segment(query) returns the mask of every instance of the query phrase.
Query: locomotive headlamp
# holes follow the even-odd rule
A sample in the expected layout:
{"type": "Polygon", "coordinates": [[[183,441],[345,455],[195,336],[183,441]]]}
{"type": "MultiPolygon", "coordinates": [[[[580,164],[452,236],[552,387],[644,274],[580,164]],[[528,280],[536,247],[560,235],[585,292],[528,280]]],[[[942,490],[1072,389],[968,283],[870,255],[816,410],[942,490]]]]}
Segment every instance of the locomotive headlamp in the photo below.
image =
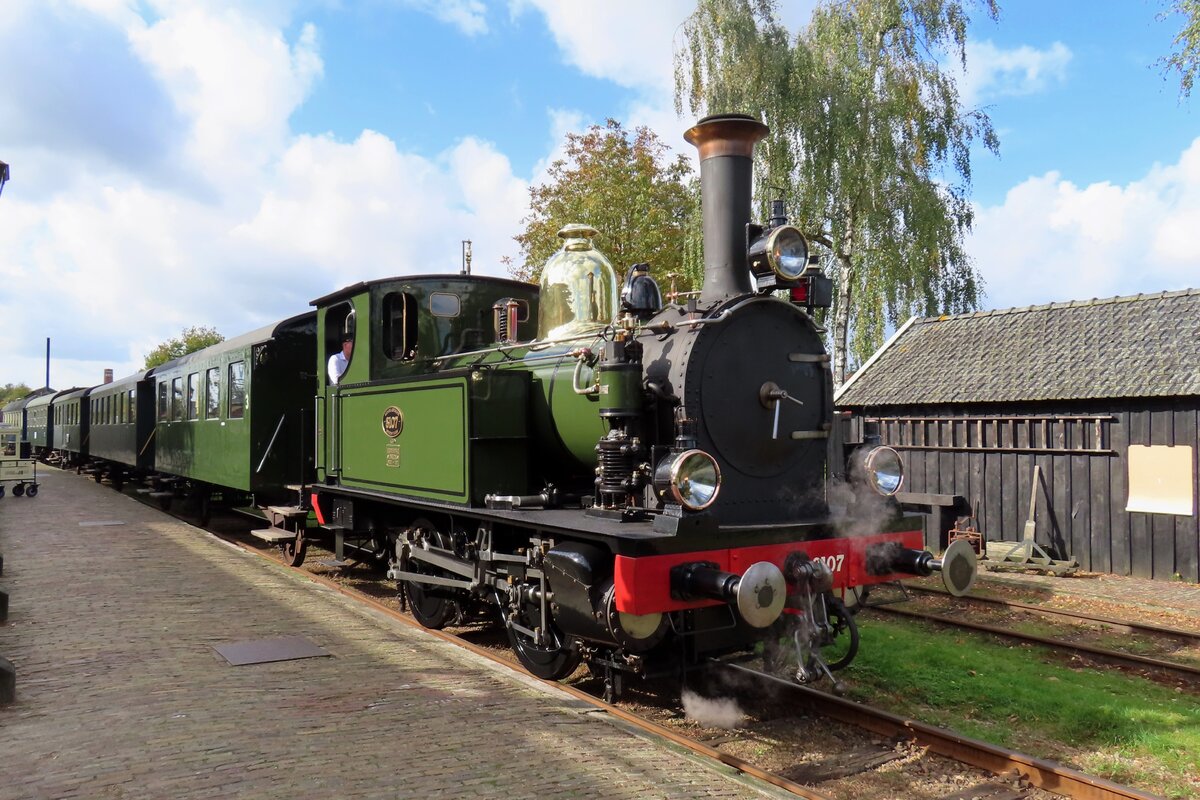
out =
{"type": "Polygon", "coordinates": [[[672,453],[662,460],[655,471],[654,486],[660,497],[677,503],[690,510],[696,511],[706,509],[716,500],[721,484],[721,475],[719,466],[714,458],[702,450],[693,449],[672,453]]]}
{"type": "Polygon", "coordinates": [[[904,475],[903,462],[898,452],[888,446],[880,446],[864,451],[860,451],[861,455],[857,456],[859,463],[855,465],[855,469],[868,484],[880,494],[886,496],[894,495],[901,487],[904,475]]]}
{"type": "Polygon", "coordinates": [[[749,265],[761,285],[772,285],[769,280],[772,276],[778,281],[790,282],[798,279],[808,264],[809,250],[807,241],[799,229],[789,225],[783,225],[773,229],[764,236],[758,238],[751,244],[748,254],[749,265]],[[768,278],[768,283],[763,283],[763,278],[768,278]]]}

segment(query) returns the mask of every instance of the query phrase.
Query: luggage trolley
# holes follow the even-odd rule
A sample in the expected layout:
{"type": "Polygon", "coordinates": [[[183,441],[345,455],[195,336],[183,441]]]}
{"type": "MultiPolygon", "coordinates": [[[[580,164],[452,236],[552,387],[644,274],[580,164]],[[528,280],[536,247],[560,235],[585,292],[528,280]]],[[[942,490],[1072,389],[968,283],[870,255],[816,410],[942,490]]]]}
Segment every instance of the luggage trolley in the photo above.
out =
{"type": "Polygon", "coordinates": [[[14,497],[26,496],[31,498],[36,496],[38,491],[36,459],[28,458],[21,458],[10,456],[2,456],[0,460],[0,499],[4,496],[6,490],[5,483],[13,483],[11,491],[14,497]]]}

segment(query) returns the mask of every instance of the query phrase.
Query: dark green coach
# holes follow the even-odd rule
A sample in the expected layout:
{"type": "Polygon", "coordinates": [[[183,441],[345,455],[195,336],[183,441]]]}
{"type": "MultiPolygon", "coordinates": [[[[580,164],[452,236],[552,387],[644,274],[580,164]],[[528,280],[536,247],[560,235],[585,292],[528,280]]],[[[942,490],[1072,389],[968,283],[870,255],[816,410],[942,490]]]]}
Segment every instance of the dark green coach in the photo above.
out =
{"type": "Polygon", "coordinates": [[[190,492],[204,502],[215,491],[227,502],[246,500],[262,505],[286,498],[289,486],[302,484],[311,468],[312,407],[316,384],[314,374],[316,313],[309,312],[234,338],[167,363],[153,370],[154,414],[154,467],[157,472],[188,480],[190,492]]]}

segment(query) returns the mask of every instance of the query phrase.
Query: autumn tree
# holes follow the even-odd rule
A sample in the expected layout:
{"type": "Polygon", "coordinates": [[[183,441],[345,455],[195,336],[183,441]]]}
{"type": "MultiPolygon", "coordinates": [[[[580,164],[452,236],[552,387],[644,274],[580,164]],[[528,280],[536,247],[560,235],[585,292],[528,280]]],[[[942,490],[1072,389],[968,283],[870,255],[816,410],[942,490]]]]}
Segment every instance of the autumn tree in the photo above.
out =
{"type": "MultiPolygon", "coordinates": [[[[749,112],[772,128],[756,153],[756,191],[760,204],[781,193],[787,199],[794,223],[829,254],[835,286],[831,331],[836,384],[843,383],[851,356],[860,363],[882,343],[885,328],[910,315],[965,311],[976,307],[982,283],[963,245],[972,223],[970,149],[975,140],[994,153],[999,145],[986,114],[962,107],[954,79],[938,59],[948,57],[964,64],[969,0],[821,0],[806,28],[793,37],[780,22],[774,0],[699,0],[696,11],[685,21],[675,57],[677,109],[701,113],[749,112]]],[[[983,11],[994,20],[999,12],[993,0],[982,0],[983,11]]]]}
{"type": "Polygon", "coordinates": [[[1200,0],[1173,0],[1170,5],[1170,10],[1159,16],[1162,18],[1177,15],[1184,17],[1184,26],[1172,41],[1173,53],[1159,61],[1169,71],[1178,71],[1180,78],[1180,95],[1185,98],[1190,95],[1197,72],[1200,68],[1200,0]]]}
{"type": "Polygon", "coordinates": [[[569,223],[586,223],[600,232],[595,244],[621,272],[635,263],[648,262],[658,278],[684,271],[685,226],[695,209],[694,192],[688,188],[693,169],[683,156],[669,157],[669,149],[649,128],[639,127],[631,133],[610,118],[604,126],[593,125],[583,134],[567,133],[565,156],[549,165],[546,183],[530,187],[530,213],[523,219],[524,231],[515,238],[521,249],[521,264],[509,266],[512,275],[536,281],[546,261],[562,244],[556,232],[569,223]]]}
{"type": "Polygon", "coordinates": [[[225,337],[212,328],[195,326],[184,329],[179,337],[169,339],[158,346],[145,356],[144,369],[149,369],[180,357],[187,354],[224,341],[225,337]]]}

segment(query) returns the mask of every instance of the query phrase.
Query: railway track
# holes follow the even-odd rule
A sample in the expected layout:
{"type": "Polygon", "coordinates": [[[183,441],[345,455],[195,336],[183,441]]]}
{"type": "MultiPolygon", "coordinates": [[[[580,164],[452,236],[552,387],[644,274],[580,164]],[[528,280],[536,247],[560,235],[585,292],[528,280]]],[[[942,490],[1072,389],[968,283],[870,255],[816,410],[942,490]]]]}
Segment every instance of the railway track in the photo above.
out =
{"type": "Polygon", "coordinates": [[[736,665],[721,665],[721,668],[751,675],[758,680],[769,681],[784,688],[796,698],[796,702],[828,717],[892,738],[908,737],[916,744],[951,759],[1001,775],[1015,771],[1032,785],[1067,797],[1085,800],[1110,800],[1154,797],[1138,790],[1088,775],[1048,760],[1038,758],[957,734],[953,732],[801,686],[736,665]]]}
{"type": "MultiPolygon", "coordinates": [[[[1028,786],[1058,795],[1089,800],[1152,800],[1155,796],[1082,773],[1047,760],[1035,758],[801,686],[737,665],[714,662],[713,671],[737,675],[743,688],[750,682],[784,693],[796,707],[897,742],[904,742],[998,777],[979,781],[966,789],[942,795],[939,800],[1016,800],[1031,796],[1028,786]]],[[[718,746],[719,742],[707,742],[665,726],[567,683],[550,684],[620,721],[794,795],[812,800],[834,800],[838,796],[763,768],[718,746]]],[[[520,673],[525,679],[532,680],[515,661],[495,649],[475,643],[453,633],[426,629],[409,616],[383,600],[302,566],[293,568],[282,563],[271,548],[245,541],[243,536],[211,531],[207,533],[246,551],[269,560],[409,626],[413,627],[520,673]]],[[[880,759],[862,759],[862,773],[869,771],[880,759]]],[[[736,732],[721,741],[738,739],[736,732]]]]}
{"type": "MultiPolygon", "coordinates": [[[[1193,681],[1200,677],[1200,667],[1182,663],[1105,648],[1080,642],[1073,642],[964,619],[897,607],[892,604],[866,607],[869,611],[915,619],[946,626],[961,628],[1023,642],[1088,656],[1110,663],[1140,669],[1153,669],[1166,674],[1193,681]]],[[[1044,609],[1036,606],[991,598],[965,598],[970,601],[1013,610],[1027,611],[1049,617],[1094,624],[1132,633],[1145,633],[1185,640],[1191,643],[1200,643],[1200,635],[1181,630],[1118,620],[1053,609],[1044,609]]],[[[917,590],[932,595],[946,594],[935,590],[917,590]]],[[[905,587],[911,592],[914,587],[905,587]]]]}
{"type": "MultiPolygon", "coordinates": [[[[953,599],[959,602],[966,601],[978,604],[990,605],[1024,612],[1053,619],[1060,619],[1091,624],[1126,633],[1144,633],[1173,638],[1189,642],[1200,643],[1200,633],[1181,629],[1087,614],[1063,609],[1057,609],[1010,600],[973,595],[953,599]]],[[[905,588],[908,593],[951,598],[950,594],[943,590],[905,584],[905,588]]]]}

